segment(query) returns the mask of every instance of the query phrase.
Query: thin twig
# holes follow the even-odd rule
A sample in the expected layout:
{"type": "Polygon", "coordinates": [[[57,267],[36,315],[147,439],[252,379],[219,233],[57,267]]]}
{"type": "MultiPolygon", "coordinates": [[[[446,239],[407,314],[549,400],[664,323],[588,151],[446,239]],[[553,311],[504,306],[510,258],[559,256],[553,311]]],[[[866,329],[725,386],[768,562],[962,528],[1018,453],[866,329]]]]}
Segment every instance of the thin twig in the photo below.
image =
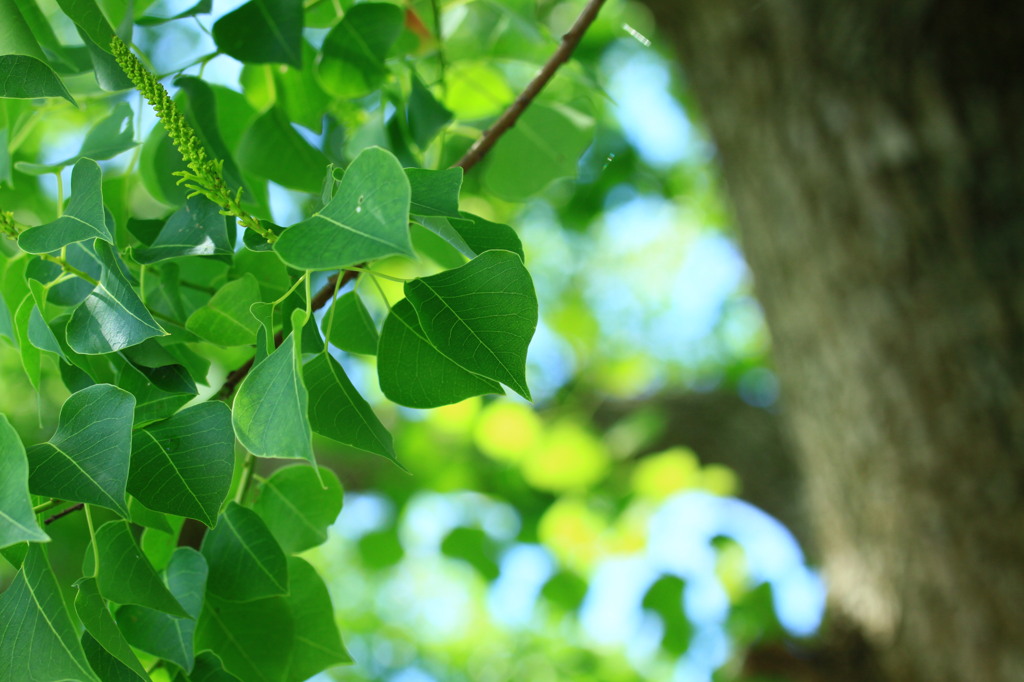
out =
{"type": "Polygon", "coordinates": [[[84,508],[84,503],[78,503],[48,518],[44,521],[44,525],[48,525],[65,516],[84,508]]]}
{"type": "Polygon", "coordinates": [[[467,171],[479,162],[497,142],[503,134],[513,127],[520,116],[552,78],[560,66],[568,61],[587,29],[592,24],[605,0],[590,0],[571,28],[563,37],[559,47],[534,79],[499,118],[470,148],[454,166],[462,168],[467,171]]]}

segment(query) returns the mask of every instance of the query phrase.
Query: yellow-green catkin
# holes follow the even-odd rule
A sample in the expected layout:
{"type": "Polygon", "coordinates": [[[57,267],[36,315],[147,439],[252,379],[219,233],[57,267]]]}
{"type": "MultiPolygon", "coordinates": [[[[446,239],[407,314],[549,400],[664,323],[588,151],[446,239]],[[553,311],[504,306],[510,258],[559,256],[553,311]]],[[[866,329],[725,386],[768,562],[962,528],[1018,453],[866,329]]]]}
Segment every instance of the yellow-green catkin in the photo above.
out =
{"type": "Polygon", "coordinates": [[[220,206],[222,214],[234,216],[244,227],[253,230],[272,243],[277,237],[240,206],[241,188],[234,192],[228,189],[222,175],[223,161],[209,158],[196,133],[187,122],[167,91],[154,75],[147,70],[121,39],[115,36],[111,43],[112,52],[119,66],[146,99],[159,118],[165,130],[190,170],[177,172],[180,177],[179,183],[194,191],[192,195],[202,194],[220,206]]]}

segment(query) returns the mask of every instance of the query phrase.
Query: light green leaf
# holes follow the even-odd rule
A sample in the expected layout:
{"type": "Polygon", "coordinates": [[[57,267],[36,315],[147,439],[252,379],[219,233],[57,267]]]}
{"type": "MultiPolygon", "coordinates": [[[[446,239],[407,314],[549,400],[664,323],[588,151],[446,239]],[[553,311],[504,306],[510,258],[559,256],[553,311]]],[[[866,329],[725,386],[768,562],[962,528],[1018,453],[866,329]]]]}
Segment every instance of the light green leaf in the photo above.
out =
{"type": "Polygon", "coordinates": [[[391,435],[353,385],[338,362],[326,353],[317,356],[307,364],[304,373],[307,377],[310,400],[309,416],[312,429],[317,433],[355,448],[383,456],[397,463],[391,435]]]}
{"type": "Polygon", "coordinates": [[[128,513],[125,498],[125,490],[129,469],[134,396],[118,388],[107,384],[97,384],[72,394],[61,407],[57,430],[49,442],[30,447],[27,452],[30,470],[29,487],[32,493],[60,499],[99,505],[116,511],[125,517],[128,513]]]}
{"type": "Polygon", "coordinates": [[[323,132],[323,115],[331,100],[319,85],[313,65],[318,55],[318,51],[306,41],[302,41],[303,61],[307,66],[303,68],[290,68],[282,71],[275,69],[274,75],[278,101],[285,111],[289,120],[312,130],[318,134],[323,132]]]}
{"type": "Polygon", "coordinates": [[[302,69],[301,49],[303,18],[302,0],[252,0],[218,20],[213,27],[214,40],[221,51],[245,63],[286,63],[302,69]]]}
{"type": "Polygon", "coordinates": [[[206,340],[222,346],[250,345],[255,342],[256,331],[259,325],[257,320],[250,312],[250,306],[260,300],[261,294],[259,283],[254,275],[247,273],[238,279],[230,281],[217,291],[207,304],[195,311],[187,320],[186,327],[189,331],[206,340]]]}
{"type": "Polygon", "coordinates": [[[28,462],[25,450],[17,433],[4,415],[0,414],[0,549],[21,542],[47,542],[51,539],[38,525],[32,510],[32,505],[28,490],[28,462]]]}
{"type": "Polygon", "coordinates": [[[322,544],[327,538],[327,527],[336,521],[343,505],[343,490],[334,472],[321,466],[320,477],[308,466],[294,465],[279,469],[261,485],[253,508],[262,518],[284,552],[294,554],[322,544]]]}
{"type": "Polygon", "coordinates": [[[19,247],[26,252],[38,254],[51,252],[73,243],[89,239],[100,239],[112,244],[114,240],[106,223],[102,193],[102,175],[99,165],[91,159],[81,159],[74,166],[71,179],[72,193],[63,216],[50,223],[30,228],[21,233],[18,240],[19,247]]]}
{"type": "Polygon", "coordinates": [[[67,328],[67,339],[70,346],[77,353],[88,355],[107,353],[122,350],[154,337],[167,334],[156,322],[131,286],[121,269],[119,260],[111,246],[98,240],[94,244],[96,254],[104,270],[97,286],[81,305],[73,313],[67,328]]]}
{"type": "Polygon", "coordinates": [[[119,520],[106,523],[96,531],[96,545],[99,555],[99,566],[94,568],[93,553],[87,550],[85,557],[84,573],[88,575],[94,570],[100,594],[109,600],[119,604],[133,604],[150,608],[181,617],[187,617],[187,613],[163,583],[135,540],[126,521],[119,520]]]}
{"type": "Polygon", "coordinates": [[[31,56],[16,54],[0,55],[0,98],[29,99],[44,97],[61,97],[78,106],[59,77],[47,64],[31,56]]]}
{"type": "Polygon", "coordinates": [[[28,24],[19,9],[17,3],[13,0],[0,0],[0,16],[4,16],[4,21],[0,26],[0,55],[13,54],[31,56],[41,61],[45,61],[45,56],[33,35],[28,24]]]}
{"type": "Polygon", "coordinates": [[[330,203],[310,218],[285,230],[275,244],[275,250],[284,262],[296,268],[313,270],[336,269],[393,254],[413,255],[408,229],[410,193],[409,183],[397,159],[391,153],[373,146],[360,153],[348,168],[339,189],[330,203]]]}
{"type": "Polygon", "coordinates": [[[406,297],[415,309],[425,335],[435,347],[467,370],[504,383],[525,398],[531,399],[525,376],[527,350],[538,321],[538,304],[532,281],[520,257],[508,251],[487,251],[461,267],[431,276],[410,281],[405,284],[406,297]]]}
{"type": "Polygon", "coordinates": [[[136,432],[133,444],[132,461],[127,490],[151,509],[199,520],[212,527],[231,484],[234,460],[234,441],[229,408],[223,403],[214,401],[198,404],[176,413],[168,419],[136,432]]]}
{"type": "Polygon", "coordinates": [[[50,680],[85,682],[99,682],[90,668],[44,551],[40,545],[30,544],[24,561],[13,582],[0,597],[0,679],[13,681],[50,680]]]}
{"type": "Polygon", "coordinates": [[[228,672],[247,682],[283,682],[295,640],[295,624],[287,604],[282,596],[241,603],[224,600],[213,594],[208,594],[205,606],[196,628],[196,649],[213,649],[221,659],[228,672]]]}
{"type": "Polygon", "coordinates": [[[325,39],[322,48],[323,56],[318,68],[318,73],[325,90],[339,98],[349,99],[365,95],[380,87],[389,73],[385,61],[387,54],[401,33],[404,21],[404,12],[395,4],[366,2],[356,5],[347,10],[342,20],[330,32],[325,39]]]}
{"type": "Polygon", "coordinates": [[[53,173],[84,158],[98,161],[111,158],[135,146],[131,105],[127,102],[119,102],[114,107],[113,111],[89,130],[78,152],[64,161],[50,164],[37,164],[25,162],[18,162],[14,165],[19,171],[34,175],[53,173]]]}
{"type": "Polygon", "coordinates": [[[220,207],[205,197],[198,195],[191,198],[168,219],[150,246],[133,249],[132,256],[138,263],[147,264],[169,259],[190,256],[233,256],[233,245],[229,242],[225,216],[220,213],[220,207]]]}
{"type": "Polygon", "coordinates": [[[95,43],[109,52],[111,42],[115,34],[114,30],[94,0],[57,0],[58,4],[67,16],[95,43]]]}
{"type": "Polygon", "coordinates": [[[130,605],[121,607],[117,612],[117,621],[127,640],[133,646],[155,656],[171,661],[187,672],[192,672],[194,661],[194,635],[196,622],[203,608],[208,569],[204,558],[200,553],[189,547],[179,547],[174,553],[167,567],[166,578],[169,590],[188,613],[189,617],[176,617],[148,608],[130,605]]]}
{"type": "Polygon", "coordinates": [[[38,389],[40,384],[42,356],[41,352],[31,341],[29,337],[29,330],[32,314],[36,309],[34,297],[29,293],[21,302],[15,312],[14,323],[23,366],[31,384],[34,388],[38,389]]]}
{"type": "Polygon", "coordinates": [[[490,250],[504,250],[513,252],[525,261],[525,256],[522,243],[514,229],[508,225],[492,222],[466,212],[460,212],[461,220],[450,220],[451,226],[471,249],[478,255],[490,250]]]}
{"type": "Polygon", "coordinates": [[[162,24],[167,22],[210,12],[212,8],[212,0],[200,0],[190,8],[170,17],[144,16],[137,19],[136,24],[143,26],[149,26],[162,24]]]}
{"type": "Polygon", "coordinates": [[[411,135],[415,142],[423,151],[440,130],[452,120],[453,113],[437,101],[415,73],[411,77],[412,85],[407,108],[407,116],[411,135]]]}
{"type": "Polygon", "coordinates": [[[279,347],[264,360],[253,368],[238,387],[232,410],[232,418],[235,434],[244,447],[256,456],[304,459],[315,464],[308,413],[308,395],[300,371],[300,356],[294,333],[289,335],[279,347]]]}
{"type": "Polygon", "coordinates": [[[409,180],[411,188],[411,213],[423,216],[434,216],[459,217],[459,197],[463,176],[463,170],[457,167],[441,170],[431,170],[407,168],[405,172],[409,180]]]}
{"type": "Polygon", "coordinates": [[[149,680],[148,675],[122,634],[110,613],[104,600],[99,591],[96,578],[88,577],[75,582],[78,592],[75,598],[75,609],[86,630],[92,637],[96,643],[135,674],[134,679],[149,680]]]}
{"type": "Polygon", "coordinates": [[[558,178],[575,176],[579,159],[593,140],[594,119],[569,107],[536,103],[529,107],[513,128],[505,133],[486,157],[482,178],[483,185],[496,196],[511,202],[521,202],[541,192],[549,183],[558,178]]]}
{"type": "Polygon", "coordinates": [[[321,151],[313,147],[293,128],[287,116],[280,108],[275,106],[255,120],[242,137],[238,150],[238,160],[247,171],[286,187],[311,193],[319,193],[329,160],[321,151]]]}
{"type": "Polygon", "coordinates": [[[255,512],[230,501],[221,516],[215,528],[205,534],[201,550],[209,567],[208,591],[230,601],[249,601],[286,593],[288,581],[287,565],[284,553],[265,523],[255,512]]]}
{"type": "Polygon", "coordinates": [[[433,346],[427,339],[411,303],[403,298],[393,306],[383,325],[378,353],[378,372],[381,389],[387,397],[396,403],[410,407],[429,408],[455,403],[469,397],[490,393],[504,393],[499,384],[467,370],[433,346]]]}
{"type": "Polygon", "coordinates": [[[333,665],[352,662],[352,658],[343,645],[335,621],[329,594],[323,580],[309,563],[298,557],[289,557],[289,594],[284,598],[290,610],[295,627],[295,643],[289,661],[288,671],[284,678],[288,682],[304,682],[323,670],[333,665]]]}
{"type": "Polygon", "coordinates": [[[351,352],[372,355],[376,355],[379,336],[377,329],[364,304],[356,292],[350,292],[338,298],[321,322],[321,326],[328,341],[339,349],[351,352]],[[328,336],[328,327],[331,328],[328,336]]]}

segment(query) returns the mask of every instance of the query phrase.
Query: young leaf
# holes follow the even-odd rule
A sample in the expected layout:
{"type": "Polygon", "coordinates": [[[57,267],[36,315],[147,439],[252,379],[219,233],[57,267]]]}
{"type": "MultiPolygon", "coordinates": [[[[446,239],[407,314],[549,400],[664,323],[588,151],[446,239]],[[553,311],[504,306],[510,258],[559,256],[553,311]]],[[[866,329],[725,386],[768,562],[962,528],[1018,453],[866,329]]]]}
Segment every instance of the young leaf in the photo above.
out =
{"type": "Polygon", "coordinates": [[[246,273],[241,277],[228,282],[202,307],[196,310],[187,320],[186,327],[189,331],[206,340],[222,346],[250,345],[254,343],[256,331],[259,325],[257,320],[250,312],[250,306],[260,300],[260,286],[254,274],[246,273]]]}
{"type": "Polygon", "coordinates": [[[133,604],[150,608],[181,617],[188,615],[181,605],[168,590],[142,552],[132,534],[125,520],[107,522],[96,531],[96,545],[99,556],[98,566],[93,567],[93,555],[91,551],[86,551],[84,572],[88,575],[94,569],[100,594],[111,601],[121,604],[133,604]]]}
{"type": "Polygon", "coordinates": [[[336,269],[389,255],[413,255],[408,229],[410,194],[409,182],[398,161],[391,153],[375,146],[363,151],[349,166],[339,189],[330,203],[310,218],[285,230],[275,244],[274,249],[285,263],[297,268],[312,270],[336,269]]]}
{"type": "Polygon", "coordinates": [[[133,444],[132,461],[127,490],[150,508],[167,513],[196,519],[212,527],[231,484],[234,460],[234,442],[229,408],[222,402],[208,402],[195,405],[175,414],[168,419],[136,432],[133,444]]]}
{"type": "Polygon", "coordinates": [[[189,614],[186,618],[176,617],[144,607],[129,605],[119,608],[117,612],[117,622],[127,640],[132,646],[176,664],[188,673],[192,672],[194,661],[194,638],[195,626],[203,607],[208,570],[205,560],[200,553],[190,547],[178,547],[167,566],[166,577],[168,589],[189,614]]]}
{"type": "Polygon", "coordinates": [[[49,442],[30,447],[27,452],[30,470],[29,487],[33,493],[65,500],[95,504],[112,509],[126,517],[128,513],[125,497],[130,458],[132,421],[135,400],[131,394],[108,384],[97,384],[72,394],[61,407],[57,430],[49,442]]]}
{"type": "Polygon", "coordinates": [[[205,535],[201,549],[209,567],[208,591],[224,599],[235,601],[249,601],[287,593],[288,575],[285,554],[262,519],[252,510],[230,501],[222,514],[215,528],[205,535]]]}
{"type": "Polygon", "coordinates": [[[463,168],[456,167],[442,170],[431,170],[407,168],[405,172],[411,187],[411,203],[410,212],[416,215],[427,216],[460,217],[458,205],[463,176],[463,168]]]}
{"type": "Polygon", "coordinates": [[[527,350],[538,321],[537,300],[532,281],[519,256],[508,251],[487,251],[463,266],[440,274],[407,282],[404,287],[407,298],[415,309],[425,335],[437,349],[471,372],[502,382],[527,399],[531,397],[526,382],[525,371],[527,350]]]}
{"type": "Polygon", "coordinates": [[[0,680],[71,680],[81,682],[100,682],[89,667],[75,628],[67,611],[57,582],[52,572],[44,550],[38,544],[29,544],[24,562],[12,583],[0,597],[0,680]]]}
{"type": "Polygon", "coordinates": [[[301,50],[303,19],[302,0],[252,0],[218,20],[213,27],[214,40],[221,51],[245,63],[286,63],[302,69],[301,50]]]}
{"type": "Polygon", "coordinates": [[[329,325],[331,334],[326,339],[335,347],[349,352],[376,355],[379,336],[377,329],[360,297],[354,292],[349,292],[338,298],[330,310],[323,318],[321,325],[326,337],[329,325]]]}
{"type": "Polygon", "coordinates": [[[21,249],[29,253],[39,254],[52,252],[70,244],[90,239],[99,239],[112,244],[114,240],[107,224],[103,205],[102,188],[102,175],[99,165],[91,159],[83,158],[76,163],[72,171],[71,183],[72,193],[64,214],[53,222],[30,228],[20,234],[18,244],[21,249]]]}
{"type": "Polygon", "coordinates": [[[198,195],[191,198],[168,219],[150,246],[137,248],[132,251],[132,256],[138,263],[147,264],[168,259],[189,256],[213,256],[218,255],[229,256],[233,254],[233,245],[229,242],[225,217],[220,212],[220,208],[204,196],[198,195]]]}
{"type": "Polygon", "coordinates": [[[136,675],[139,679],[147,680],[148,676],[112,617],[103,598],[100,593],[95,578],[87,577],[75,583],[78,593],[75,598],[75,609],[86,630],[99,645],[136,675]]]}
{"type": "Polygon", "coordinates": [[[427,339],[411,303],[403,298],[393,306],[383,325],[378,353],[378,374],[382,392],[392,401],[409,407],[428,408],[455,403],[469,397],[490,393],[503,393],[501,386],[496,382],[467,370],[433,346],[427,339]]]}
{"type": "Polygon", "coordinates": [[[295,641],[295,624],[287,604],[281,596],[241,603],[224,600],[213,594],[208,594],[204,608],[196,627],[196,648],[213,650],[220,657],[226,670],[244,682],[283,682],[295,641]]]}
{"type": "Polygon", "coordinates": [[[232,418],[235,434],[244,447],[256,456],[303,459],[315,464],[308,412],[308,396],[300,370],[300,353],[292,332],[274,352],[253,368],[238,387],[233,406],[232,418]]]}
{"type": "Polygon", "coordinates": [[[17,433],[4,415],[0,414],[0,549],[21,542],[47,542],[51,539],[38,525],[32,510],[32,505],[28,489],[28,462],[25,450],[17,433]]]}
{"type": "Polygon", "coordinates": [[[44,62],[34,57],[20,54],[7,54],[0,56],[0,98],[31,99],[46,97],[62,97],[72,104],[77,105],[58,75],[44,62]]]}
{"type": "Polygon", "coordinates": [[[378,88],[388,76],[388,70],[384,61],[391,47],[401,34],[404,18],[402,8],[392,4],[367,2],[353,6],[345,14],[341,22],[331,30],[325,39],[322,48],[323,55],[318,70],[321,82],[326,90],[337,97],[346,99],[363,96],[378,88]]]}
{"type": "Polygon", "coordinates": [[[341,511],[343,500],[343,490],[335,474],[329,469],[321,467],[320,478],[310,467],[294,465],[279,469],[261,485],[253,510],[259,514],[284,551],[289,554],[294,554],[322,544],[327,538],[326,528],[334,523],[341,511]]]}
{"type": "Polygon", "coordinates": [[[288,682],[303,682],[328,667],[339,664],[352,662],[352,658],[343,645],[335,621],[329,594],[323,580],[309,563],[298,557],[289,557],[289,592],[285,600],[290,610],[295,626],[295,644],[289,660],[288,670],[284,678],[288,682]]]}

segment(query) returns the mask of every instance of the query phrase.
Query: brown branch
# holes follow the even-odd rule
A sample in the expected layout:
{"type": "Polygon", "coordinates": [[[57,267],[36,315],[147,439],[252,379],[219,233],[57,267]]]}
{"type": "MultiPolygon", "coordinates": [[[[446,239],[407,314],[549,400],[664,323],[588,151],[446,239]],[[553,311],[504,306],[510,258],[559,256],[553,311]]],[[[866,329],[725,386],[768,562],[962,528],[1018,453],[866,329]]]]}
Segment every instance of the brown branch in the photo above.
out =
{"type": "Polygon", "coordinates": [[[44,525],[48,525],[65,516],[84,508],[84,503],[78,503],[48,518],[44,521],[44,525]]]}
{"type": "Polygon", "coordinates": [[[555,74],[562,64],[568,61],[586,31],[593,22],[605,0],[590,0],[569,31],[563,36],[561,44],[534,79],[490,128],[486,130],[454,166],[462,168],[467,171],[483,159],[504,133],[514,126],[518,119],[555,74]]]}

